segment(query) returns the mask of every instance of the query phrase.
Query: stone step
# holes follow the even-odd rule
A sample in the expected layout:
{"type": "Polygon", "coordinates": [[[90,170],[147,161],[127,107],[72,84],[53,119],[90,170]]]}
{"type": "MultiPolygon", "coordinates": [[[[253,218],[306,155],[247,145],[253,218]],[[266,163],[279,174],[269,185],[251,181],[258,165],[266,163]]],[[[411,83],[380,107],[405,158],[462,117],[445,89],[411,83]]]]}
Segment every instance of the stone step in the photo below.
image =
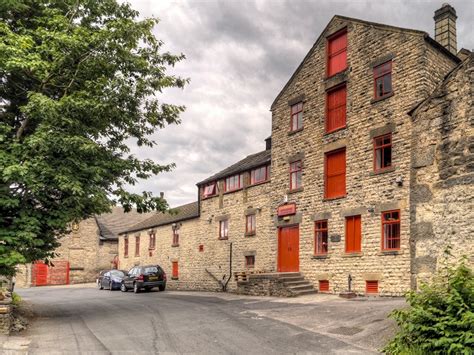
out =
{"type": "Polygon", "coordinates": [[[314,290],[314,286],[313,288],[312,284],[307,283],[307,284],[298,285],[290,286],[288,288],[289,290],[294,291],[312,290],[314,290]]]}
{"type": "Polygon", "coordinates": [[[303,279],[299,280],[291,281],[283,281],[283,283],[287,286],[291,286],[304,284],[308,284],[308,281],[307,281],[303,279]]]}
{"type": "Polygon", "coordinates": [[[285,276],[283,277],[279,277],[279,280],[283,282],[288,281],[297,281],[304,280],[304,277],[302,276],[285,276]]]}
{"type": "Polygon", "coordinates": [[[313,289],[303,290],[292,291],[295,295],[296,296],[312,294],[316,294],[317,292],[314,288],[313,289]]]}

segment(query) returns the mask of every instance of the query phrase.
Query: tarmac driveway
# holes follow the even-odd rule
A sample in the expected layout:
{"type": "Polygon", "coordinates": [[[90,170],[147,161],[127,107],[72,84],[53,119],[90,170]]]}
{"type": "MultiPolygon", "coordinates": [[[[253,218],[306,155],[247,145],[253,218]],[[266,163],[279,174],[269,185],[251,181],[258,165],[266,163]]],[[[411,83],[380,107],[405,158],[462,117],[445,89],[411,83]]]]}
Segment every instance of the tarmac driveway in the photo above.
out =
{"type": "Polygon", "coordinates": [[[258,354],[281,353],[350,354],[368,354],[376,352],[393,332],[393,322],[387,320],[386,316],[392,309],[404,306],[405,302],[401,299],[344,300],[332,295],[309,295],[292,299],[260,298],[217,293],[179,292],[150,292],[138,294],[99,290],[89,287],[42,287],[17,291],[27,302],[31,303],[38,317],[24,335],[30,339],[29,354],[76,353],[115,354],[191,353],[212,354],[258,354]]]}

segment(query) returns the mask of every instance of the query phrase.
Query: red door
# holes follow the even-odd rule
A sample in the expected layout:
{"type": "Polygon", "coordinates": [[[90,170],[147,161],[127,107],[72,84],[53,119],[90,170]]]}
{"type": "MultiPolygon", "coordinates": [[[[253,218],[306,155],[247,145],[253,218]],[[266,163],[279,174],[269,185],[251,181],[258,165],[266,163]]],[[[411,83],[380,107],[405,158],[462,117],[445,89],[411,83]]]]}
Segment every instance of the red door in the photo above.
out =
{"type": "Polygon", "coordinates": [[[291,227],[284,227],[279,229],[278,252],[278,272],[299,272],[299,226],[293,226],[291,227]]]}
{"type": "Polygon", "coordinates": [[[34,284],[37,286],[43,286],[48,284],[48,265],[45,264],[40,262],[38,262],[34,264],[34,270],[35,280],[34,284]]]}

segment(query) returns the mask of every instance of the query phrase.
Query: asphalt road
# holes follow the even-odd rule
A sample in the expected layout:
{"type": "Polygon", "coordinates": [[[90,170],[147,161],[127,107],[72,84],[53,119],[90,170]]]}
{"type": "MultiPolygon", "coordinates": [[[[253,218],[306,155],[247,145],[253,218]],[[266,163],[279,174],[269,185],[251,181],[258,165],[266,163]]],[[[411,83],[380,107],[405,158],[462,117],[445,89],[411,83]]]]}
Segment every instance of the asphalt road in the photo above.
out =
{"type": "Polygon", "coordinates": [[[306,324],[311,317],[311,312],[317,314],[328,307],[337,307],[343,304],[336,301],[314,304],[297,303],[293,300],[278,300],[232,296],[213,296],[208,294],[172,292],[149,292],[137,294],[86,288],[61,288],[47,287],[18,290],[19,294],[32,305],[37,317],[25,335],[31,339],[29,354],[146,354],[169,353],[232,354],[308,353],[323,354],[371,354],[371,350],[368,342],[356,343],[343,334],[314,331],[306,324]]]}

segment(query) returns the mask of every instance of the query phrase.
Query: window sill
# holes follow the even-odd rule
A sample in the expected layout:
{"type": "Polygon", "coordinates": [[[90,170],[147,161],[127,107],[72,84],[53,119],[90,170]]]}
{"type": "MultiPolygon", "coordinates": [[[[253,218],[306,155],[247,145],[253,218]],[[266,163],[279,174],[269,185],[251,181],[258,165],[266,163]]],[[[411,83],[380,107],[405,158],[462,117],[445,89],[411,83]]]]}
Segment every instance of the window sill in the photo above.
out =
{"type": "Polygon", "coordinates": [[[172,244],[171,247],[179,247],[179,244],[172,244]]]}
{"type": "Polygon", "coordinates": [[[347,194],[344,194],[344,195],[333,197],[329,197],[323,198],[323,200],[321,201],[325,202],[337,200],[342,199],[347,197],[347,194]]]}
{"type": "Polygon", "coordinates": [[[223,193],[224,195],[229,194],[243,190],[243,189],[242,187],[237,189],[226,191],[223,193]]]}
{"type": "Polygon", "coordinates": [[[298,133],[302,131],[303,131],[304,128],[303,127],[292,131],[290,131],[288,132],[288,136],[290,136],[298,133]]]}
{"type": "Polygon", "coordinates": [[[219,236],[218,240],[228,240],[228,237],[222,237],[224,238],[220,237],[219,236]]]}
{"type": "Polygon", "coordinates": [[[303,187],[299,187],[301,188],[298,188],[290,190],[287,191],[287,194],[291,194],[301,192],[304,190],[303,187]]]}
{"type": "Polygon", "coordinates": [[[217,195],[219,194],[216,194],[208,196],[204,197],[203,195],[202,200],[206,200],[211,198],[219,196],[217,195]]]}
{"type": "Polygon", "coordinates": [[[341,127],[339,127],[330,131],[325,131],[325,134],[324,132],[323,136],[327,136],[335,133],[346,129],[347,127],[347,125],[341,127]]]}
{"type": "Polygon", "coordinates": [[[370,176],[375,176],[383,174],[392,172],[396,170],[396,166],[391,166],[386,168],[370,172],[370,176]]]}
{"type": "Polygon", "coordinates": [[[363,255],[363,253],[361,252],[347,252],[341,256],[343,257],[341,258],[347,258],[358,257],[362,257],[363,255]]]}
{"type": "Polygon", "coordinates": [[[329,255],[325,255],[321,254],[322,255],[314,255],[310,258],[312,259],[319,260],[329,259],[329,255]]]}
{"type": "Polygon", "coordinates": [[[177,277],[171,277],[172,280],[179,280],[179,278],[177,277]]]}
{"type": "Polygon", "coordinates": [[[151,251],[155,250],[155,247],[149,247],[148,250],[151,251]]]}
{"type": "Polygon", "coordinates": [[[377,255],[381,256],[390,255],[401,255],[402,253],[398,249],[396,250],[384,250],[380,251],[377,255]]]}
{"type": "Polygon", "coordinates": [[[246,187],[248,188],[264,184],[270,182],[270,181],[268,178],[267,180],[259,182],[253,183],[254,184],[250,184],[246,187]]]}
{"type": "Polygon", "coordinates": [[[382,97],[377,98],[373,98],[370,103],[372,104],[377,103],[386,99],[390,98],[390,97],[394,96],[394,95],[393,91],[392,93],[386,95],[382,97]]]}
{"type": "MultiPolygon", "coordinates": [[[[330,76],[326,73],[324,80],[326,82],[331,80],[337,77],[338,76],[343,76],[347,75],[349,67],[347,65],[346,68],[330,76]]],[[[334,85],[337,86],[338,84],[334,85]]],[[[344,81],[348,79],[343,80],[344,81]]]]}
{"type": "Polygon", "coordinates": [[[256,236],[256,232],[246,232],[245,235],[245,237],[252,237],[256,236]]]}

